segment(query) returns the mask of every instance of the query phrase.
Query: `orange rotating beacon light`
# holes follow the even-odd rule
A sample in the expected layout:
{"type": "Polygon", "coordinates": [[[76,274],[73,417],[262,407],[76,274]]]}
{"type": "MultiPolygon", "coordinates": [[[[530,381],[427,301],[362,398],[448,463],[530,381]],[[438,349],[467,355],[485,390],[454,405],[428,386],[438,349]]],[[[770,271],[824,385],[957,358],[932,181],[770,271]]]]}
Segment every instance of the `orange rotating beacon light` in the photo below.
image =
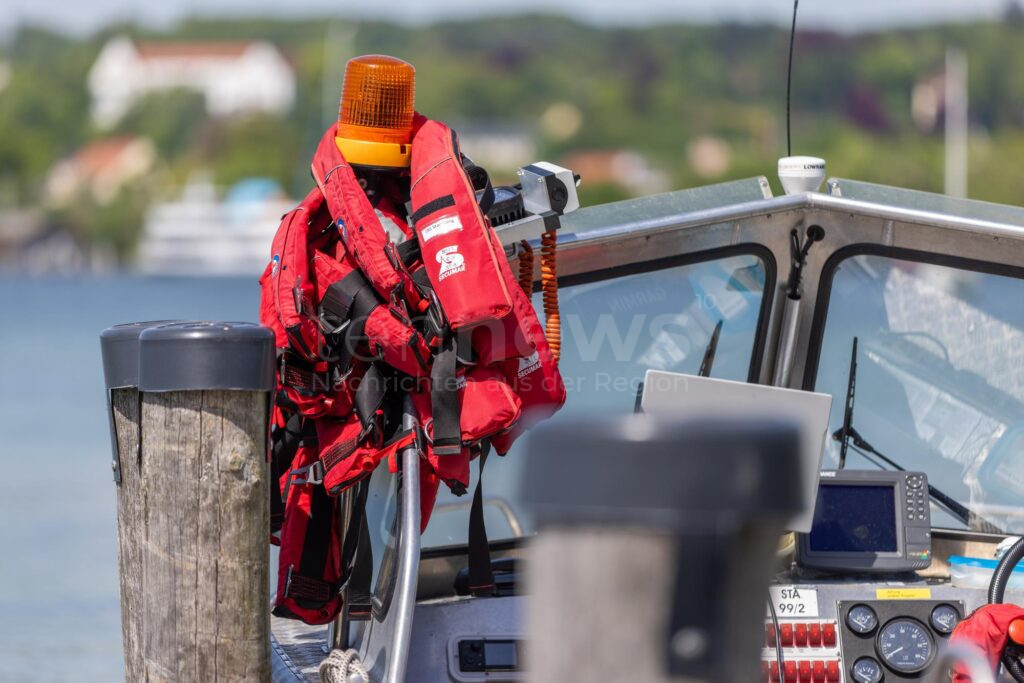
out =
{"type": "MultiPolygon", "coordinates": [[[[349,60],[346,67],[335,140],[337,147],[349,164],[377,170],[392,171],[409,167],[412,152],[415,84],[415,68],[407,62],[388,55],[364,55],[349,60]]],[[[556,230],[560,227],[560,216],[580,208],[576,190],[580,177],[567,169],[545,162],[536,162],[518,170],[520,181],[516,186],[492,188],[508,196],[486,211],[508,256],[519,255],[519,284],[529,296],[533,290],[534,255],[528,240],[540,238],[540,280],[546,317],[545,335],[555,360],[560,357],[561,327],[558,299],[556,230]]],[[[462,164],[474,165],[465,156],[462,164]]],[[[478,196],[486,191],[477,187],[478,196]]]]}
{"type": "Polygon", "coordinates": [[[352,59],[347,63],[339,113],[336,141],[339,150],[350,164],[385,169],[405,168],[409,166],[413,128],[415,81],[415,68],[403,60],[385,55],[364,55],[352,59]]]}

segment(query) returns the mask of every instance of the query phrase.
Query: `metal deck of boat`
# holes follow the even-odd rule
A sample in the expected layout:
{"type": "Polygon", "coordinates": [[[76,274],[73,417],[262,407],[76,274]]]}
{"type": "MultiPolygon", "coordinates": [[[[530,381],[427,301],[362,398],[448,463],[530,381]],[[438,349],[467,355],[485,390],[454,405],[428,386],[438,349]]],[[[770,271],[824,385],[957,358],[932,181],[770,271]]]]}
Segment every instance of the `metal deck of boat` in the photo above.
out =
{"type": "Polygon", "coordinates": [[[272,679],[275,683],[320,682],[318,667],[327,654],[326,650],[328,630],[328,626],[310,626],[294,620],[271,617],[271,651],[272,679]]]}

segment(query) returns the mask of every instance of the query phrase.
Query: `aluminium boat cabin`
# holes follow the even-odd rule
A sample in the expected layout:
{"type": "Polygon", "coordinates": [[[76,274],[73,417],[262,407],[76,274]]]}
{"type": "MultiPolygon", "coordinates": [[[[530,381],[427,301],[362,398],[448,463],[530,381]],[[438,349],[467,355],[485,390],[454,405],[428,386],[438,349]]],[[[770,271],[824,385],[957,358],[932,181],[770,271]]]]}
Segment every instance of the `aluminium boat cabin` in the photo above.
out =
{"type": "MultiPolygon", "coordinates": [[[[889,576],[876,583],[862,577],[822,580],[791,574],[779,583],[807,588],[816,602],[813,620],[793,621],[829,633],[804,660],[822,662],[827,680],[854,680],[843,603],[875,600],[879,586],[927,590],[930,597],[969,612],[985,602],[984,586],[952,585],[949,557],[991,552],[997,542],[1024,529],[1024,209],[845,180],[828,180],[823,191],[773,197],[766,178],[755,178],[582,209],[564,217],[558,244],[562,334],[561,368],[570,394],[564,410],[553,418],[633,412],[640,379],[649,368],[697,375],[715,328],[721,326],[711,377],[824,392],[833,396],[829,433],[842,427],[853,339],[859,340],[855,429],[885,460],[851,444],[845,467],[870,470],[898,467],[927,473],[929,483],[957,503],[953,507],[931,499],[932,566],[894,584],[889,576]]],[[[525,678],[512,661],[503,671],[473,672],[463,666],[458,643],[472,638],[512,643],[524,638],[520,553],[535,524],[521,505],[519,443],[506,458],[490,458],[484,489],[487,525],[499,587],[498,596],[481,598],[463,595],[470,496],[440,495],[427,531],[420,538],[416,457],[405,457],[400,478],[380,467],[368,483],[365,576],[346,587],[347,608],[333,627],[310,627],[273,619],[275,681],[318,680],[317,667],[331,645],[356,648],[373,681],[511,681],[525,678]]],[[[839,443],[828,439],[822,468],[833,469],[838,465],[839,443]]],[[[906,676],[886,663],[886,680],[910,680],[921,672],[906,676]]],[[[902,602],[888,604],[899,615],[902,602]]]]}

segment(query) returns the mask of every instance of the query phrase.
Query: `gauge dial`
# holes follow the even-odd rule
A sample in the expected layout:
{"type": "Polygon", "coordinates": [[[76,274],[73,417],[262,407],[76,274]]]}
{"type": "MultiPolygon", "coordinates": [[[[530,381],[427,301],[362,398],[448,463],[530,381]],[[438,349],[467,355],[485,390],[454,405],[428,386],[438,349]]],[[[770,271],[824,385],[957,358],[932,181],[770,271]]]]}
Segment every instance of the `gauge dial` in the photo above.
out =
{"type": "Polygon", "coordinates": [[[932,612],[930,618],[930,623],[934,630],[940,634],[947,635],[952,632],[960,620],[960,615],[956,608],[948,604],[940,604],[935,607],[932,612]]]}
{"type": "Polygon", "coordinates": [[[887,623],[880,631],[877,638],[876,648],[883,662],[897,672],[907,674],[916,673],[925,669],[934,657],[935,649],[931,634],[925,626],[916,620],[905,618],[897,618],[887,623]]]}
{"type": "Polygon", "coordinates": [[[851,679],[857,683],[881,683],[884,678],[884,674],[881,664],[875,659],[871,657],[862,657],[856,660],[851,670],[851,679]]]}
{"type": "Polygon", "coordinates": [[[870,607],[866,605],[860,604],[852,607],[847,614],[846,623],[849,629],[855,633],[861,635],[866,635],[872,633],[878,625],[878,619],[874,610],[870,607]]]}

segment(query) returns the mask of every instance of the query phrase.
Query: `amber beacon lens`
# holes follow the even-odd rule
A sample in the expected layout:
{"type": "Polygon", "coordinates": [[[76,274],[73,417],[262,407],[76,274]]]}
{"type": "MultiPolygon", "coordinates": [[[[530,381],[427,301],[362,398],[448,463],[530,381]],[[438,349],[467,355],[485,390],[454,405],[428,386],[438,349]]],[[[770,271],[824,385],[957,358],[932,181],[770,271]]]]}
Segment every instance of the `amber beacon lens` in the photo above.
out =
{"type": "Polygon", "coordinates": [[[411,138],[414,109],[415,68],[403,60],[384,55],[365,55],[351,60],[347,63],[338,121],[337,144],[349,163],[386,167],[407,166],[411,138]]]}

